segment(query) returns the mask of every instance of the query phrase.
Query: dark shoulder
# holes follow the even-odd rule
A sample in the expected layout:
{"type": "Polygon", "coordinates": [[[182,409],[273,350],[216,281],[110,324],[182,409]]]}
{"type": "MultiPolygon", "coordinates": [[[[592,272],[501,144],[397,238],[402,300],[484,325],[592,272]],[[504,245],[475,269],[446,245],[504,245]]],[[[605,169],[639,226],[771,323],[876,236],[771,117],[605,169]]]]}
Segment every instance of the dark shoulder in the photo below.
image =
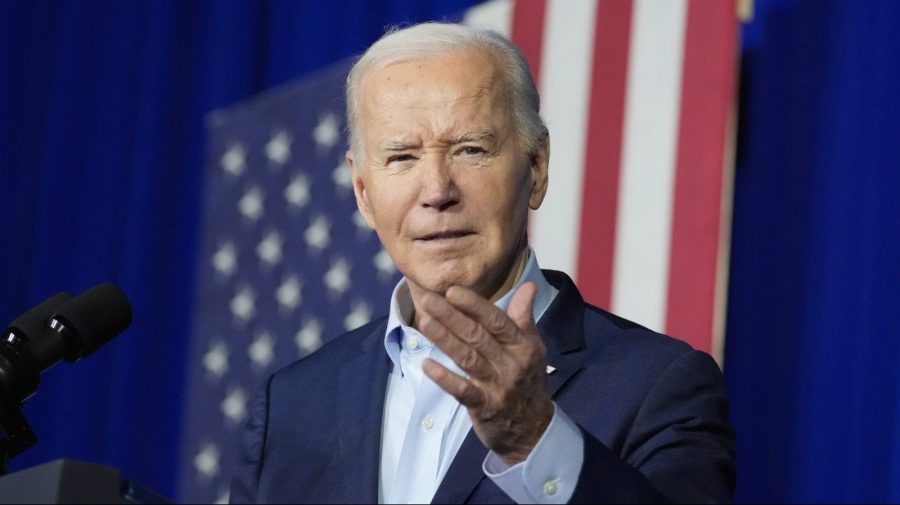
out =
{"type": "Polygon", "coordinates": [[[586,365],[594,372],[605,371],[628,383],[632,391],[642,391],[641,395],[646,394],[664,378],[673,373],[680,377],[702,378],[706,381],[721,382],[721,371],[711,356],[704,352],[695,350],[688,344],[670,336],[653,331],[641,325],[585,303],[583,323],[585,334],[586,365]]]}

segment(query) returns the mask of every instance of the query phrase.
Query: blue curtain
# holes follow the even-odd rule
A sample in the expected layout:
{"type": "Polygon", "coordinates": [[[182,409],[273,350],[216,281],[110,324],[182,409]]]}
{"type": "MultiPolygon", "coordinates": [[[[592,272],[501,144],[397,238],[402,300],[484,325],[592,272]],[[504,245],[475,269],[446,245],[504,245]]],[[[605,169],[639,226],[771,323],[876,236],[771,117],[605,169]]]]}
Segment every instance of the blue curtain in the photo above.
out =
{"type": "MultiPolygon", "coordinates": [[[[174,497],[186,353],[194,282],[201,197],[205,114],[364,49],[390,23],[438,18],[457,13],[478,0],[153,1],[0,1],[0,325],[57,290],[79,291],[108,279],[128,291],[137,314],[132,329],[80,364],[62,364],[44,374],[44,383],[25,409],[39,437],[39,445],[12,463],[13,471],[64,456],[118,466],[130,477],[174,497]]],[[[756,16],[744,31],[740,128],[727,334],[726,371],[738,436],[738,501],[900,501],[900,405],[900,137],[900,31],[900,4],[891,0],[756,0],[756,16]]]]}
{"type": "Polygon", "coordinates": [[[900,172],[900,1],[792,1],[756,0],[756,18],[744,31],[740,140],[735,187],[730,293],[727,330],[726,373],[733,407],[732,416],[738,435],[738,500],[746,502],[900,502],[900,172]]]}

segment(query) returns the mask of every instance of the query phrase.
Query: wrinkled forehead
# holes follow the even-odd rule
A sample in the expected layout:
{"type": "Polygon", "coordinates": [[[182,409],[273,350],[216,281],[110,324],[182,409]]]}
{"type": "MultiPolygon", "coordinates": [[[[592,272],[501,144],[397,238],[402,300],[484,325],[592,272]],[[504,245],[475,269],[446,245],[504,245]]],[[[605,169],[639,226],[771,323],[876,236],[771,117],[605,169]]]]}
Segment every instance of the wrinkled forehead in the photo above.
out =
{"type": "Polygon", "coordinates": [[[489,116],[496,122],[509,120],[509,105],[507,80],[494,55],[485,50],[457,50],[446,54],[395,61],[381,67],[368,70],[362,77],[359,92],[359,102],[364,136],[367,129],[385,122],[402,121],[413,113],[425,114],[433,113],[445,119],[455,118],[461,121],[476,120],[478,116],[489,116]]]}

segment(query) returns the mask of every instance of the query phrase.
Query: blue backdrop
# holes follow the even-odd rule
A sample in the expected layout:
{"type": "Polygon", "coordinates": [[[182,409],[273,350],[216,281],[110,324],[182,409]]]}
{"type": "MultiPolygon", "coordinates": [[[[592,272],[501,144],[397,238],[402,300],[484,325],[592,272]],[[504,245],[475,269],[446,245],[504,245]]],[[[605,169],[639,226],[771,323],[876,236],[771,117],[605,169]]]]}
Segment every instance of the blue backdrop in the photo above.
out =
{"type": "MultiPolygon", "coordinates": [[[[478,0],[390,0],[152,2],[20,0],[0,4],[0,325],[60,289],[77,292],[106,279],[128,291],[138,317],[128,332],[79,365],[62,364],[44,374],[40,393],[25,406],[41,443],[13,463],[14,470],[64,456],[119,466],[130,477],[174,497],[187,346],[197,252],[206,113],[365,49],[389,23],[437,18],[457,13],[478,0]]],[[[900,501],[900,401],[900,124],[900,31],[900,3],[893,1],[756,0],[756,17],[744,30],[740,139],[736,180],[726,365],[738,442],[738,501],[900,501]]]]}
{"type": "Polygon", "coordinates": [[[739,499],[747,502],[779,501],[826,502],[900,502],[900,257],[900,57],[900,1],[759,1],[755,20],[744,31],[740,141],[735,190],[730,294],[727,329],[726,369],[738,437],[739,499]]]}

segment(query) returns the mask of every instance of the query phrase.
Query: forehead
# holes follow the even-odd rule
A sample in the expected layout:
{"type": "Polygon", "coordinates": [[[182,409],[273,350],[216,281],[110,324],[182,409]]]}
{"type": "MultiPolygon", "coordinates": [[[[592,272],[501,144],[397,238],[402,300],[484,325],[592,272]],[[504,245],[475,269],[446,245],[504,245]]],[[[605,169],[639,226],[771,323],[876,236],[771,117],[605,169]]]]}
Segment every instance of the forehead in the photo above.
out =
{"type": "Polygon", "coordinates": [[[457,50],[441,55],[399,62],[369,71],[362,79],[359,98],[362,132],[364,136],[385,134],[387,130],[411,130],[426,128],[432,133],[450,133],[461,128],[489,128],[503,130],[508,129],[509,117],[505,80],[494,56],[485,50],[457,50]]]}

